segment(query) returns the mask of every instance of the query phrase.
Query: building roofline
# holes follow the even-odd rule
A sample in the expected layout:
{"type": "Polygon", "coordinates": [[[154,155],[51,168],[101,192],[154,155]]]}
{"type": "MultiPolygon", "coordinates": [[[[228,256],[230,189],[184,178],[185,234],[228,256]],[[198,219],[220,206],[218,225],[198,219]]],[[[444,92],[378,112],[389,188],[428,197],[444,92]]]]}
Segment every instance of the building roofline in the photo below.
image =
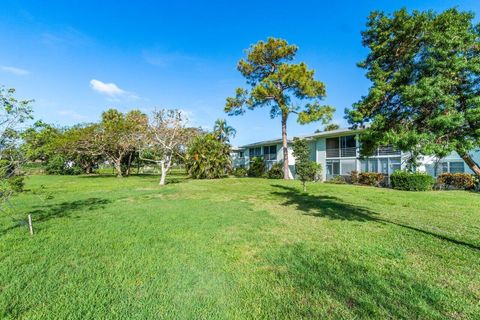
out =
{"type": "MultiPolygon", "coordinates": [[[[327,131],[306,135],[295,136],[295,137],[303,139],[311,140],[316,138],[323,137],[341,136],[345,134],[352,133],[357,133],[362,131],[365,129],[354,129],[343,128],[334,130],[327,131]]],[[[281,143],[283,139],[274,139],[272,140],[267,140],[256,142],[250,144],[244,145],[237,147],[239,150],[247,148],[265,145],[270,144],[274,144],[281,143]]],[[[293,140],[289,139],[287,143],[291,143],[293,140]]]]}

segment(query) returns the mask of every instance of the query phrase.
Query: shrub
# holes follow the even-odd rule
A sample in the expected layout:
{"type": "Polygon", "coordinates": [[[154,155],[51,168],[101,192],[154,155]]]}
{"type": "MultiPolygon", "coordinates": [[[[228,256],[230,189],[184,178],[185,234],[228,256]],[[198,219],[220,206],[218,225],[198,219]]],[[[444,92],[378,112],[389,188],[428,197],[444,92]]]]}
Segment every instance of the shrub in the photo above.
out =
{"type": "Polygon", "coordinates": [[[462,189],[467,190],[475,188],[475,181],[474,176],[470,174],[460,173],[442,173],[437,179],[438,184],[450,189],[462,189]]]}
{"type": "Polygon", "coordinates": [[[265,163],[262,158],[258,157],[253,157],[250,162],[247,174],[250,177],[261,177],[265,174],[266,168],[265,163]]]}
{"type": "Polygon", "coordinates": [[[246,177],[247,175],[247,170],[245,168],[241,167],[237,168],[235,168],[232,173],[235,177],[241,178],[242,177],[246,177]]]}
{"type": "Polygon", "coordinates": [[[75,164],[67,159],[61,155],[55,155],[49,159],[47,163],[45,168],[45,172],[49,175],[78,175],[83,173],[84,171],[79,165],[75,164]]]}
{"type": "Polygon", "coordinates": [[[24,182],[24,176],[18,175],[20,176],[14,176],[9,178],[8,180],[8,184],[11,190],[18,193],[23,192],[25,183],[24,182]]]}
{"type": "Polygon", "coordinates": [[[434,183],[434,178],[424,173],[411,173],[403,171],[395,171],[391,176],[391,184],[392,188],[399,190],[416,191],[422,191],[431,190],[434,183]]]}
{"type": "Polygon", "coordinates": [[[350,182],[353,184],[358,184],[359,182],[359,175],[358,171],[351,171],[350,176],[350,182]]]}
{"type": "Polygon", "coordinates": [[[346,184],[346,182],[344,178],[345,177],[343,177],[339,175],[335,176],[329,180],[325,181],[328,183],[337,184],[346,184]]]}
{"type": "Polygon", "coordinates": [[[267,174],[266,174],[269,179],[282,179],[284,175],[283,172],[283,165],[280,163],[276,163],[272,165],[272,167],[267,172],[267,174]]]}
{"type": "Polygon", "coordinates": [[[223,142],[219,141],[211,134],[195,137],[189,145],[185,157],[185,167],[190,177],[196,179],[212,179],[219,178],[226,175],[229,171],[231,167],[230,156],[230,146],[223,142]]]}
{"type": "Polygon", "coordinates": [[[303,186],[303,191],[306,192],[306,182],[311,181],[316,181],[318,176],[321,174],[321,165],[311,160],[310,156],[310,152],[307,140],[304,139],[294,138],[293,145],[293,154],[295,158],[295,169],[297,178],[302,182],[303,186]]]}
{"type": "Polygon", "coordinates": [[[380,173],[370,172],[362,172],[358,174],[358,183],[363,184],[361,185],[375,186],[379,186],[381,182],[383,182],[385,178],[384,174],[380,173]]]}

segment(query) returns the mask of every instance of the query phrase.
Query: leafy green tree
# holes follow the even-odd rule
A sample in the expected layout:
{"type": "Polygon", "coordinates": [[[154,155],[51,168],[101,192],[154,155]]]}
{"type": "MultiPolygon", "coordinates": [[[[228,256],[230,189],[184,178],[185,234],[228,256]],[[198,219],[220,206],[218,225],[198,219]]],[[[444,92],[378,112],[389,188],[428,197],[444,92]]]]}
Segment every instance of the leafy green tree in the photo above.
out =
{"type": "Polygon", "coordinates": [[[109,109],[102,114],[102,119],[92,134],[92,138],[90,146],[92,154],[102,153],[104,157],[112,163],[116,171],[117,177],[121,177],[125,174],[128,174],[129,165],[131,161],[124,165],[124,161],[134,152],[136,152],[138,147],[141,143],[148,125],[148,117],[138,110],[132,110],[125,114],[115,109],[109,109]]]}
{"type": "Polygon", "coordinates": [[[190,177],[197,179],[211,179],[220,178],[226,175],[231,170],[230,146],[227,144],[217,140],[213,134],[207,134],[194,138],[193,141],[189,144],[185,158],[185,163],[187,171],[190,177]]]}
{"type": "Polygon", "coordinates": [[[237,88],[235,97],[229,97],[226,101],[225,112],[231,115],[239,115],[244,113],[246,109],[252,110],[261,107],[270,107],[270,118],[281,117],[283,152],[284,179],[289,179],[288,158],[287,119],[292,114],[296,114],[298,123],[303,124],[321,120],[325,123],[331,119],[334,111],[333,107],[321,105],[320,101],[326,96],[325,86],[322,82],[314,79],[314,70],[309,70],[306,64],[302,62],[297,64],[291,63],[295,56],[298,48],[294,45],[289,45],[286,40],[270,38],[265,42],[260,41],[248,49],[246,59],[242,59],[238,64],[238,69],[245,78],[250,87],[250,91],[242,88],[237,88]]]}
{"type": "MultiPolygon", "coordinates": [[[[61,135],[55,140],[53,144],[57,153],[60,153],[65,162],[70,162],[81,168],[83,173],[89,174],[93,172],[94,167],[100,163],[104,158],[104,152],[98,147],[96,139],[100,129],[98,124],[85,124],[81,125],[76,125],[63,131],[61,135]]],[[[59,158],[55,158],[55,163],[59,163],[59,158]]],[[[77,173],[78,169],[73,172],[77,173]]]]}
{"type": "Polygon", "coordinates": [[[31,104],[34,100],[18,100],[15,96],[15,89],[6,89],[0,85],[0,202],[0,208],[3,208],[3,204],[16,189],[15,185],[20,185],[22,182],[20,167],[23,162],[23,156],[18,147],[20,141],[22,126],[26,121],[32,119],[32,111],[31,104]]]}
{"type": "Polygon", "coordinates": [[[62,134],[62,130],[41,121],[36,121],[33,126],[25,130],[21,135],[23,142],[22,147],[22,151],[28,161],[38,161],[47,162],[50,157],[58,152],[57,145],[57,141],[62,134]]]}
{"type": "Polygon", "coordinates": [[[467,12],[461,12],[456,9],[450,9],[440,13],[414,11],[410,13],[403,9],[389,15],[379,12],[374,12],[369,16],[366,29],[363,33],[363,43],[369,50],[368,57],[358,65],[367,71],[366,76],[373,83],[369,91],[346,115],[353,127],[367,126],[365,133],[361,135],[362,154],[367,156],[372,154],[379,145],[391,144],[399,149],[411,152],[413,165],[419,154],[434,155],[442,158],[455,150],[476,174],[480,177],[480,167],[468,153],[480,146],[480,25],[473,22],[474,14],[467,12]]]}
{"type": "Polygon", "coordinates": [[[293,154],[295,158],[295,167],[296,173],[303,186],[303,191],[306,192],[306,182],[311,181],[315,181],[317,177],[321,171],[321,165],[310,159],[310,152],[307,141],[304,139],[294,138],[293,145],[293,154]]]}
{"type": "MultiPolygon", "coordinates": [[[[323,131],[324,132],[336,130],[340,129],[340,126],[338,124],[330,123],[332,124],[328,124],[324,126],[323,131]]],[[[318,133],[322,131],[318,130],[315,132],[318,133]]]]}
{"type": "Polygon", "coordinates": [[[236,133],[236,131],[232,126],[228,125],[225,119],[217,119],[214,125],[213,132],[218,141],[229,143],[230,139],[230,137],[235,137],[236,133]]]}

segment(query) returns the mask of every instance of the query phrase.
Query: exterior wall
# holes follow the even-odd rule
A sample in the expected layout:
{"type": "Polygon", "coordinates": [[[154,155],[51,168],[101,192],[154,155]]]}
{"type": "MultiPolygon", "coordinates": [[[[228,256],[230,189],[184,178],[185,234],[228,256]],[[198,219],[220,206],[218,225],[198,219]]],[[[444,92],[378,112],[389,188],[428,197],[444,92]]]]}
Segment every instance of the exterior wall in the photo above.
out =
{"type": "Polygon", "coordinates": [[[232,151],[230,154],[233,168],[244,167],[245,165],[245,155],[244,157],[240,157],[240,152],[238,151],[232,151]]]}
{"type": "MultiPolygon", "coordinates": [[[[276,145],[276,149],[277,151],[275,160],[266,160],[266,165],[268,170],[275,163],[281,163],[283,160],[283,149],[282,144],[278,143],[277,144],[271,143],[262,144],[256,145],[254,147],[262,147],[262,156],[263,154],[263,147],[267,146],[276,145]]],[[[251,158],[249,152],[250,147],[246,146],[248,147],[244,147],[244,157],[243,161],[234,161],[234,158],[232,158],[232,161],[234,168],[239,167],[241,162],[247,169],[249,166],[251,158]]],[[[293,156],[293,151],[291,146],[289,143],[288,148],[289,174],[289,178],[293,179],[295,174],[295,159],[293,156]]]]}
{"type": "MultiPolygon", "coordinates": [[[[357,137],[356,148],[356,156],[352,157],[327,157],[326,146],[326,138],[334,138],[351,135],[347,130],[339,134],[323,137],[310,136],[305,138],[311,139],[308,143],[310,150],[311,159],[322,165],[322,181],[327,180],[327,160],[339,161],[339,173],[342,174],[342,163],[347,166],[347,171],[351,168],[355,168],[358,173],[364,171],[365,165],[364,160],[360,159],[359,154],[360,146],[358,140],[358,133],[354,135],[357,137]]],[[[463,162],[465,173],[473,173],[471,169],[467,166],[456,152],[454,152],[447,157],[440,159],[430,156],[421,156],[417,168],[417,172],[424,172],[434,176],[438,173],[438,166],[445,162],[463,162]]],[[[405,170],[410,154],[406,151],[399,154],[391,155],[376,155],[367,159],[373,162],[376,161],[376,168],[377,172],[385,171],[385,164],[388,167],[387,172],[389,176],[395,168],[405,170]],[[398,164],[398,159],[400,159],[400,167],[398,164]]],[[[232,163],[234,167],[244,166],[248,168],[250,160],[249,150],[249,146],[243,147],[244,158],[240,158],[238,152],[232,152],[232,163]]],[[[264,146],[276,145],[277,152],[275,160],[267,160],[267,167],[271,167],[274,163],[282,162],[283,158],[282,143],[273,143],[268,143],[255,145],[253,146],[262,148],[262,155],[264,146]]],[[[290,178],[295,178],[295,161],[291,144],[288,145],[288,158],[289,162],[290,178]]],[[[480,164],[480,149],[470,153],[475,161],[480,164]]]]}
{"type": "MultiPolygon", "coordinates": [[[[473,174],[473,172],[463,160],[456,152],[452,152],[451,154],[443,158],[439,159],[435,157],[431,156],[425,157],[421,162],[421,168],[430,175],[434,176],[438,176],[438,173],[441,173],[441,167],[442,163],[447,162],[464,162],[464,172],[466,173],[473,174]]],[[[480,163],[480,148],[470,153],[473,159],[476,163],[480,163]]]]}
{"type": "Polygon", "coordinates": [[[326,181],[326,142],[325,138],[321,138],[316,140],[316,162],[320,164],[322,167],[322,181],[326,181]]]}

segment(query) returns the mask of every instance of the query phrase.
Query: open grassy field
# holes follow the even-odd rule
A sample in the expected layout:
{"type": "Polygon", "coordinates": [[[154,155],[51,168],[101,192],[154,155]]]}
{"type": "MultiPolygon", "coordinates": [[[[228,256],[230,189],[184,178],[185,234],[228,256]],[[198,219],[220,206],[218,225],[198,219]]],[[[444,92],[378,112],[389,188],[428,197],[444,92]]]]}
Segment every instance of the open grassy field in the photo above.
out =
{"type": "Polygon", "coordinates": [[[349,185],[311,184],[307,193],[301,193],[300,182],[248,178],[201,181],[186,180],[177,175],[170,178],[171,184],[159,188],[156,176],[136,176],[120,179],[109,176],[88,177],[32,176],[27,179],[28,192],[14,198],[12,204],[17,214],[0,216],[0,318],[130,319],[160,318],[169,319],[259,319],[341,318],[478,319],[480,314],[480,195],[461,191],[415,193],[349,185]],[[36,235],[29,236],[26,226],[17,226],[19,218],[24,219],[28,212],[33,213],[36,235]]]}

